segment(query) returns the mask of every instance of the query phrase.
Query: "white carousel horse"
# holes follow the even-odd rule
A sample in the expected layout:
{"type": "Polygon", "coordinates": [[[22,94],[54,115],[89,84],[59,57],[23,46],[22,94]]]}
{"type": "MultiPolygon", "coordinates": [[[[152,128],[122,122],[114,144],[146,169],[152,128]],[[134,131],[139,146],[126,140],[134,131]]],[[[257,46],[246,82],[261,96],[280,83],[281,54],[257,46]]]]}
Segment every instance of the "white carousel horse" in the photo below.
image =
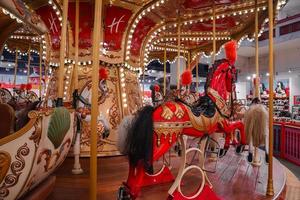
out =
{"type": "Polygon", "coordinates": [[[269,138],[268,129],[268,113],[266,108],[263,104],[255,103],[254,102],[245,113],[244,118],[245,129],[247,137],[247,142],[249,145],[249,150],[248,161],[253,163],[251,164],[258,166],[262,165],[261,164],[261,160],[258,151],[258,147],[262,145],[266,146],[265,147],[266,153],[266,162],[268,162],[268,142],[269,138]],[[254,152],[254,160],[253,157],[253,150],[254,152]]]}

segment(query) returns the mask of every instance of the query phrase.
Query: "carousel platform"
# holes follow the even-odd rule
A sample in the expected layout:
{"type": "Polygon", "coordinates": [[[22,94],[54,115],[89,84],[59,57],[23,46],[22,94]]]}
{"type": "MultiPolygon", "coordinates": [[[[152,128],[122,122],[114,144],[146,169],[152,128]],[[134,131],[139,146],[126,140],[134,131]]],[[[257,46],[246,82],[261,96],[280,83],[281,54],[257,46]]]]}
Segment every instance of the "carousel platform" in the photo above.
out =
{"type": "MultiPolygon", "coordinates": [[[[293,185],[294,189],[292,191],[287,188],[286,187],[286,168],[281,165],[279,161],[274,158],[274,185],[275,195],[272,197],[265,196],[267,184],[267,166],[264,162],[260,167],[254,167],[246,161],[246,153],[239,155],[235,154],[233,150],[230,150],[227,155],[219,160],[215,168],[213,163],[207,163],[207,168],[216,169],[215,173],[208,173],[209,178],[212,182],[215,193],[222,199],[238,200],[243,199],[247,200],[254,199],[262,199],[266,200],[273,199],[286,199],[287,191],[291,191],[296,200],[300,198],[300,192],[295,195],[295,187],[300,183],[296,181],[293,185]]],[[[68,158],[56,172],[56,184],[54,190],[49,196],[47,200],[87,199],[89,194],[89,159],[85,158],[81,159],[81,163],[85,173],[81,175],[72,175],[71,170],[73,166],[73,158],[68,158]]],[[[98,198],[102,200],[109,200],[116,199],[117,195],[117,191],[121,184],[126,179],[128,168],[126,157],[122,156],[116,157],[98,158],[98,198]]],[[[167,199],[168,194],[168,190],[172,183],[162,184],[143,188],[142,193],[139,199],[149,200],[158,199],[167,199]]],[[[196,190],[201,181],[196,172],[190,171],[183,180],[182,190],[186,195],[191,194],[196,190]]],[[[175,176],[177,172],[179,164],[176,154],[172,154],[172,171],[175,176]]]]}

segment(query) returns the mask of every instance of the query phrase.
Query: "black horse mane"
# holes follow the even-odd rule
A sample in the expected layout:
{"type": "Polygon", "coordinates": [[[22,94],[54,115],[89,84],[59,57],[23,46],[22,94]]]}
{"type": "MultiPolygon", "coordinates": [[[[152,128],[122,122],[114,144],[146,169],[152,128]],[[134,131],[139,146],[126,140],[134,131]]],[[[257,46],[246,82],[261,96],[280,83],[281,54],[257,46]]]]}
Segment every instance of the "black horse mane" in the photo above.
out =
{"type": "Polygon", "coordinates": [[[154,132],[152,115],[155,109],[154,107],[150,106],[146,106],[139,110],[133,123],[128,131],[128,135],[126,141],[126,152],[128,152],[129,163],[135,166],[141,161],[144,163],[144,166],[147,171],[152,167],[153,151],[153,132],[154,132]]]}

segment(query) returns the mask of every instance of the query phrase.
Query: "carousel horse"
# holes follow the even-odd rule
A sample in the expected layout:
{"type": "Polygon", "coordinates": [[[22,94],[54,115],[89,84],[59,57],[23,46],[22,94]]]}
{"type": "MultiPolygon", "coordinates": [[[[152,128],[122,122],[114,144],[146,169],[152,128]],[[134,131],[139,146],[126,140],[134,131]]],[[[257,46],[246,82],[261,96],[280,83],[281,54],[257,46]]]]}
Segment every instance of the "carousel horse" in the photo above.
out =
{"type": "MultiPolygon", "coordinates": [[[[104,139],[108,137],[110,133],[110,130],[109,123],[105,116],[101,113],[100,114],[97,118],[99,140],[98,141],[99,143],[103,141],[100,139],[104,139]]],[[[84,123],[90,123],[91,119],[91,109],[89,108],[79,108],[77,112],[78,112],[78,116],[80,120],[80,121],[84,120],[84,123]]],[[[89,142],[90,136],[91,135],[88,135],[87,142],[89,142]]]]}
{"type": "Polygon", "coordinates": [[[156,106],[157,106],[163,103],[164,99],[163,94],[159,85],[153,85],[155,86],[150,86],[151,92],[151,96],[153,105],[156,106]]]}
{"type": "Polygon", "coordinates": [[[260,157],[258,153],[258,148],[262,145],[266,146],[265,147],[265,158],[267,163],[268,161],[268,113],[266,107],[262,104],[261,104],[259,99],[255,97],[252,101],[252,103],[249,108],[245,113],[244,118],[245,130],[247,133],[247,143],[249,144],[249,148],[248,161],[254,163],[252,164],[257,166],[261,165],[261,162],[260,157]],[[253,148],[254,150],[254,160],[253,157],[253,148]]]}
{"type": "Polygon", "coordinates": [[[209,73],[206,84],[206,95],[200,98],[197,105],[190,106],[180,101],[168,101],[157,107],[146,106],[139,111],[133,119],[131,124],[119,134],[127,134],[119,137],[123,138],[123,143],[119,145],[122,146],[123,153],[128,154],[129,162],[129,173],[127,181],[119,192],[119,199],[125,199],[129,196],[133,199],[137,198],[142,186],[151,185],[174,180],[174,178],[164,178],[160,180],[154,180],[156,176],[169,177],[171,173],[169,168],[163,168],[163,172],[157,174],[153,174],[153,163],[161,157],[184,135],[201,138],[212,134],[217,131],[225,132],[225,143],[223,151],[220,152],[221,156],[225,155],[230,145],[232,131],[239,128],[241,137],[240,145],[246,145],[244,130],[244,126],[242,122],[230,122],[229,119],[233,112],[232,105],[227,105],[228,96],[233,97],[236,72],[234,64],[236,57],[236,42],[230,42],[225,45],[226,55],[227,59],[218,60],[214,64],[209,73]]]}
{"type": "MultiPolygon", "coordinates": [[[[103,104],[108,97],[109,93],[109,91],[106,80],[108,75],[107,76],[107,72],[105,68],[101,68],[99,71],[99,75],[98,94],[98,104],[103,104]]],[[[91,81],[88,81],[83,88],[78,97],[79,103],[78,107],[83,107],[88,106],[86,107],[91,107],[91,90],[92,84],[91,86],[91,81]]]]}
{"type": "Polygon", "coordinates": [[[284,82],[279,81],[277,84],[276,89],[275,88],[276,95],[283,97],[285,97],[286,96],[285,87],[283,83],[284,82]]]}
{"type": "Polygon", "coordinates": [[[8,103],[13,97],[11,93],[8,89],[4,88],[0,88],[0,103],[8,103]]]}

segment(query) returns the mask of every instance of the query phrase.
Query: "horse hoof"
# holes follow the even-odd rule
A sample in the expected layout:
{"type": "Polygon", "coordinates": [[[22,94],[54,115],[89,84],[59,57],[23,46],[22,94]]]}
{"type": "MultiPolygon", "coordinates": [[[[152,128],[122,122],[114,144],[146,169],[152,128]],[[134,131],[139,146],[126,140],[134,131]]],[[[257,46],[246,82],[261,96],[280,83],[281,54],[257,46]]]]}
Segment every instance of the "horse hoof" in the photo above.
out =
{"type": "Polygon", "coordinates": [[[249,153],[247,157],[248,162],[251,163],[252,163],[253,159],[253,154],[251,153],[249,153]]]}
{"type": "Polygon", "coordinates": [[[220,158],[221,158],[226,155],[227,151],[227,149],[220,149],[218,156],[220,158]]]}
{"type": "Polygon", "coordinates": [[[131,198],[131,196],[129,192],[127,191],[126,187],[123,186],[119,188],[118,193],[117,200],[133,200],[133,198],[131,198]]]}
{"type": "Polygon", "coordinates": [[[236,147],[236,153],[240,154],[241,153],[244,151],[244,145],[240,145],[236,147]]]}

